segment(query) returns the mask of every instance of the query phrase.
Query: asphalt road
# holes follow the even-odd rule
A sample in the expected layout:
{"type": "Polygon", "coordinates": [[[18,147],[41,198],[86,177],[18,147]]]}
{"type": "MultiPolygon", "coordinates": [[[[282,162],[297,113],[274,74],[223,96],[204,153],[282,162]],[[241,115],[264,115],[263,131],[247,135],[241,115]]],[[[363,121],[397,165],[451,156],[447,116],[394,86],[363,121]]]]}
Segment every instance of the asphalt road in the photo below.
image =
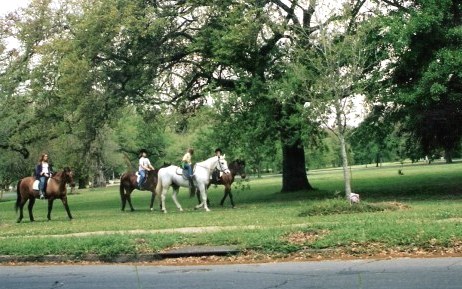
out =
{"type": "Polygon", "coordinates": [[[170,288],[174,289],[185,288],[217,289],[238,288],[266,289],[271,288],[285,289],[312,288],[370,288],[379,289],[383,288],[436,289],[462,288],[462,258],[432,258],[428,259],[357,260],[353,261],[334,261],[237,265],[177,266],[125,265],[104,265],[0,266],[0,288],[14,289],[18,288],[25,289],[83,288],[87,289],[100,288],[170,288]]]}

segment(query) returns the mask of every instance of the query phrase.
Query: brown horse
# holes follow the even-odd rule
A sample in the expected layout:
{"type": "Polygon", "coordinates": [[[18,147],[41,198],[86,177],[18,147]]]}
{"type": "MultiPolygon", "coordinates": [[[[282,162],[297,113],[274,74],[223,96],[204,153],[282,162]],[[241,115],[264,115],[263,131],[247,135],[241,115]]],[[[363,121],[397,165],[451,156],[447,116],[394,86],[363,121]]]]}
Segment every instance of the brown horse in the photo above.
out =
{"type": "MultiPolygon", "coordinates": [[[[69,218],[72,219],[72,215],[71,215],[67,200],[67,195],[66,184],[70,184],[73,191],[75,184],[73,178],[73,171],[67,167],[61,171],[52,176],[48,181],[46,189],[46,197],[48,200],[48,210],[47,219],[51,221],[51,215],[54,199],[61,199],[69,218]]],[[[29,200],[28,208],[30,220],[32,223],[34,219],[32,210],[35,203],[35,199],[39,197],[39,191],[33,189],[33,184],[36,179],[33,177],[26,177],[19,181],[17,185],[17,200],[15,206],[16,213],[19,207],[20,213],[17,223],[21,222],[23,218],[23,208],[26,202],[29,200]]]]}
{"type": "MultiPolygon", "coordinates": [[[[220,202],[220,205],[223,206],[225,199],[229,196],[231,202],[232,208],[235,208],[235,204],[233,198],[233,196],[231,192],[232,184],[234,181],[236,175],[240,175],[242,179],[246,179],[245,168],[245,161],[237,159],[228,164],[228,167],[231,173],[229,174],[221,174],[223,176],[215,175],[215,171],[212,175],[212,179],[207,188],[212,184],[219,185],[225,185],[224,195],[220,202]]],[[[196,195],[200,203],[200,197],[196,189],[196,195]]]]}
{"type": "MultiPolygon", "coordinates": [[[[126,172],[121,176],[119,189],[120,193],[122,206],[121,210],[124,211],[125,209],[127,200],[131,210],[131,212],[135,210],[132,205],[131,198],[131,194],[134,189],[138,189],[137,176],[134,172],[126,172]]],[[[157,183],[157,179],[158,169],[147,171],[147,178],[141,190],[144,191],[146,190],[151,192],[151,196],[150,209],[153,210],[153,206],[156,193],[155,194],[155,190],[157,183]]]]}

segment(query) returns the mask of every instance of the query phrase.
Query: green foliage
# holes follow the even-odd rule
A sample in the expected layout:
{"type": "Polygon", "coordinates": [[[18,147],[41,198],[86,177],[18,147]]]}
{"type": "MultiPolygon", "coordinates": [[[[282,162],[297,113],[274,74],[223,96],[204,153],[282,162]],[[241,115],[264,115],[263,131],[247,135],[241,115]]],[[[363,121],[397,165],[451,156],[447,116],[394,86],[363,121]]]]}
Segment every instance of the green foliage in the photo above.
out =
{"type": "Polygon", "coordinates": [[[432,155],[438,150],[444,150],[447,162],[451,162],[454,151],[459,145],[462,137],[462,130],[456,125],[462,118],[460,111],[462,106],[460,86],[462,82],[462,77],[460,69],[462,59],[460,31],[460,17],[461,9],[459,1],[443,1],[419,0],[408,10],[384,16],[384,25],[389,25],[383,36],[389,44],[390,57],[395,59],[388,64],[387,71],[391,72],[383,83],[384,93],[381,101],[395,103],[395,108],[388,116],[391,121],[401,123],[403,131],[407,132],[408,138],[415,140],[409,142],[408,149],[416,148],[426,155],[432,155]]]}
{"type": "Polygon", "coordinates": [[[132,106],[128,106],[122,111],[119,119],[113,130],[113,138],[117,145],[116,149],[109,152],[113,154],[119,151],[119,157],[125,161],[124,169],[132,171],[137,170],[138,166],[139,152],[142,149],[146,149],[149,154],[149,158],[155,166],[162,166],[165,155],[165,148],[167,144],[162,117],[160,117],[151,111],[141,111],[132,106]]]}

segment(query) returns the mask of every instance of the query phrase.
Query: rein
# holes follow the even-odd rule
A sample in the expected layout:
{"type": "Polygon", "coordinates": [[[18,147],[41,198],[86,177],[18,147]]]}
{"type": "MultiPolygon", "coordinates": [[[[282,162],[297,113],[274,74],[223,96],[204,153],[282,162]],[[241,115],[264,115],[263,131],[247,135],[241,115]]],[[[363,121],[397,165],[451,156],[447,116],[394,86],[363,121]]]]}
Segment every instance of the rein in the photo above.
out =
{"type": "Polygon", "coordinates": [[[68,177],[68,175],[66,175],[64,171],[63,172],[59,172],[51,176],[50,179],[52,179],[58,183],[60,187],[63,186],[64,186],[68,183],[70,183],[70,181],[68,177]]]}
{"type": "MultiPolygon", "coordinates": [[[[219,170],[224,173],[225,173],[225,171],[222,166],[220,162],[220,158],[218,156],[218,165],[215,167],[219,167],[219,170]]],[[[202,168],[208,169],[209,173],[210,175],[213,169],[209,168],[199,164],[200,163],[196,163],[195,166],[204,167],[202,168]]]]}

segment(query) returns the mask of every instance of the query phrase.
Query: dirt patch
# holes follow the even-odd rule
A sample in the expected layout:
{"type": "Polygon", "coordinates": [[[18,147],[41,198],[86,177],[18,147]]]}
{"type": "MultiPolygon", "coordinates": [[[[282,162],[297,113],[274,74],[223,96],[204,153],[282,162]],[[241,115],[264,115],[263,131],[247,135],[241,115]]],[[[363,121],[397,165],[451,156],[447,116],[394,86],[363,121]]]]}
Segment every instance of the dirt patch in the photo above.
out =
{"type": "Polygon", "coordinates": [[[327,230],[322,230],[318,231],[313,231],[303,232],[301,231],[290,233],[286,238],[287,241],[292,244],[301,245],[312,243],[316,241],[329,233],[329,231],[327,230]]]}

